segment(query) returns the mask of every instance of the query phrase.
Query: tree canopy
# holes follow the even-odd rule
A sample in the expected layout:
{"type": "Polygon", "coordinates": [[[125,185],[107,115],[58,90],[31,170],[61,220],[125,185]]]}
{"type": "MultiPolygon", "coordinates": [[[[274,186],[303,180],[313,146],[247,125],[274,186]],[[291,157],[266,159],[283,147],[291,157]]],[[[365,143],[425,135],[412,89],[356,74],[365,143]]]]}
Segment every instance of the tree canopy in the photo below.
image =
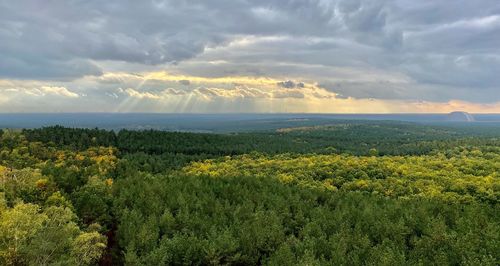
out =
{"type": "Polygon", "coordinates": [[[66,128],[58,126],[18,131],[0,130],[0,264],[5,265],[348,265],[498,265],[500,240],[500,131],[486,127],[434,126],[392,122],[340,121],[333,124],[266,131],[217,134],[154,131],[143,131],[66,128]]]}

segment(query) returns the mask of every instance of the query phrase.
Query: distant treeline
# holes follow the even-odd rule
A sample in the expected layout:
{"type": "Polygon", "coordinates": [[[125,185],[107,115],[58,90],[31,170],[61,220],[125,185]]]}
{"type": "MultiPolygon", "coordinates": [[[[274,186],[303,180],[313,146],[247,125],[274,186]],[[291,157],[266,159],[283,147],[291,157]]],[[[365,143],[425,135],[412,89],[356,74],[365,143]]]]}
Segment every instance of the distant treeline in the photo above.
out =
{"type": "Polygon", "coordinates": [[[290,153],[318,153],[322,154],[337,153],[346,153],[356,155],[368,155],[372,149],[377,149],[379,155],[427,154],[433,150],[456,146],[466,142],[470,143],[472,138],[482,142],[487,137],[500,136],[500,132],[497,128],[479,127],[472,130],[468,127],[449,127],[427,126],[398,122],[364,122],[354,121],[327,126],[312,127],[266,132],[222,134],[172,132],[153,130],[138,131],[122,130],[117,132],[98,129],[67,128],[59,126],[23,130],[22,134],[30,141],[38,141],[46,143],[52,143],[59,147],[67,147],[77,150],[83,150],[90,147],[107,146],[117,147],[122,153],[134,153],[139,152],[158,155],[167,153],[193,155],[202,154],[218,156],[243,154],[256,151],[269,154],[290,153]]]}

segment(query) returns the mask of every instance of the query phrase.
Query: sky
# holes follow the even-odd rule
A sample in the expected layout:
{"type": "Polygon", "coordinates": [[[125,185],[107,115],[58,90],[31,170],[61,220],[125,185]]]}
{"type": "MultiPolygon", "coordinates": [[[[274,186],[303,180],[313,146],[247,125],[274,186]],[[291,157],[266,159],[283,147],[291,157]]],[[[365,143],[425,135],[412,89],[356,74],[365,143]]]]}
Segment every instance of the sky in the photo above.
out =
{"type": "Polygon", "coordinates": [[[46,0],[0,0],[0,112],[154,112],[177,113],[278,113],[283,112],[304,113],[445,113],[453,111],[465,111],[475,113],[500,113],[500,1],[496,0],[189,0],[118,1],[114,0],[46,0]]]}

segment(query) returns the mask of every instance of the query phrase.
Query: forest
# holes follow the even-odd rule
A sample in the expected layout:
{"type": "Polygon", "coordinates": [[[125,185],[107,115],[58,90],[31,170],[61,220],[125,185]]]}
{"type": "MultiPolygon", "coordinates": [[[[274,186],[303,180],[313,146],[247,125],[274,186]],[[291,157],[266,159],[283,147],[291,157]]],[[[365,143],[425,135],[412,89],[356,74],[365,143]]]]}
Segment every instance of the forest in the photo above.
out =
{"type": "Polygon", "coordinates": [[[151,130],[108,130],[54,126],[35,129],[0,130],[0,265],[500,265],[500,126],[427,125],[403,122],[338,120],[329,124],[221,134],[174,132],[151,130]]]}

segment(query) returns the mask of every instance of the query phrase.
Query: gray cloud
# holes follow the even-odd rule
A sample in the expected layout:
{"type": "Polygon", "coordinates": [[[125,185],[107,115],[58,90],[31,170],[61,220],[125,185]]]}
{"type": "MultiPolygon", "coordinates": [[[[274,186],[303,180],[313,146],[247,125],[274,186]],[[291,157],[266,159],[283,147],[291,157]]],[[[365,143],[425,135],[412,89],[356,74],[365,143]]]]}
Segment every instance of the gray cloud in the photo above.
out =
{"type": "MultiPolygon", "coordinates": [[[[443,101],[457,99],[487,102],[500,101],[500,14],[500,2],[496,0],[419,1],[405,0],[261,0],[245,1],[241,0],[183,1],[173,0],[129,1],[50,1],[20,0],[16,1],[0,1],[0,77],[11,79],[31,79],[68,81],[87,76],[100,76],[111,70],[137,72],[144,70],[160,69],[192,75],[215,77],[244,75],[253,76],[274,76],[283,81],[276,84],[284,88],[300,88],[300,84],[290,80],[304,80],[316,82],[345,97],[429,100],[443,101]]],[[[160,91],[173,85],[152,80],[141,84],[160,91]]],[[[103,90],[115,84],[122,84],[121,80],[107,79],[99,84],[103,90]]],[[[189,80],[178,80],[178,85],[190,85],[189,80]]]]}
{"type": "Polygon", "coordinates": [[[300,82],[297,83],[293,81],[289,80],[287,81],[282,81],[277,83],[278,86],[285,88],[304,88],[304,83],[300,82]]]}
{"type": "MultiPolygon", "coordinates": [[[[417,80],[423,83],[446,85],[458,87],[469,87],[478,90],[485,88],[495,87],[499,90],[500,82],[500,55],[484,55],[480,54],[474,55],[459,55],[455,56],[439,54],[427,55],[414,56],[409,61],[402,64],[401,69],[406,72],[417,80]]],[[[499,95],[490,95],[488,96],[498,98],[499,95]]]]}
{"type": "Polygon", "coordinates": [[[98,76],[103,74],[102,69],[98,66],[90,61],[86,60],[70,60],[66,61],[50,60],[44,60],[36,57],[30,58],[17,58],[0,55],[0,77],[14,78],[19,79],[58,79],[69,80],[85,76],[98,76]]]}
{"type": "Polygon", "coordinates": [[[487,88],[477,89],[469,87],[460,87],[440,85],[425,85],[413,83],[400,83],[378,82],[324,82],[319,85],[327,90],[340,94],[336,97],[341,98],[353,97],[360,99],[368,98],[397,100],[416,99],[430,101],[440,102],[444,99],[466,99],[473,102],[492,102],[490,98],[498,93],[498,88],[487,88]]]}

